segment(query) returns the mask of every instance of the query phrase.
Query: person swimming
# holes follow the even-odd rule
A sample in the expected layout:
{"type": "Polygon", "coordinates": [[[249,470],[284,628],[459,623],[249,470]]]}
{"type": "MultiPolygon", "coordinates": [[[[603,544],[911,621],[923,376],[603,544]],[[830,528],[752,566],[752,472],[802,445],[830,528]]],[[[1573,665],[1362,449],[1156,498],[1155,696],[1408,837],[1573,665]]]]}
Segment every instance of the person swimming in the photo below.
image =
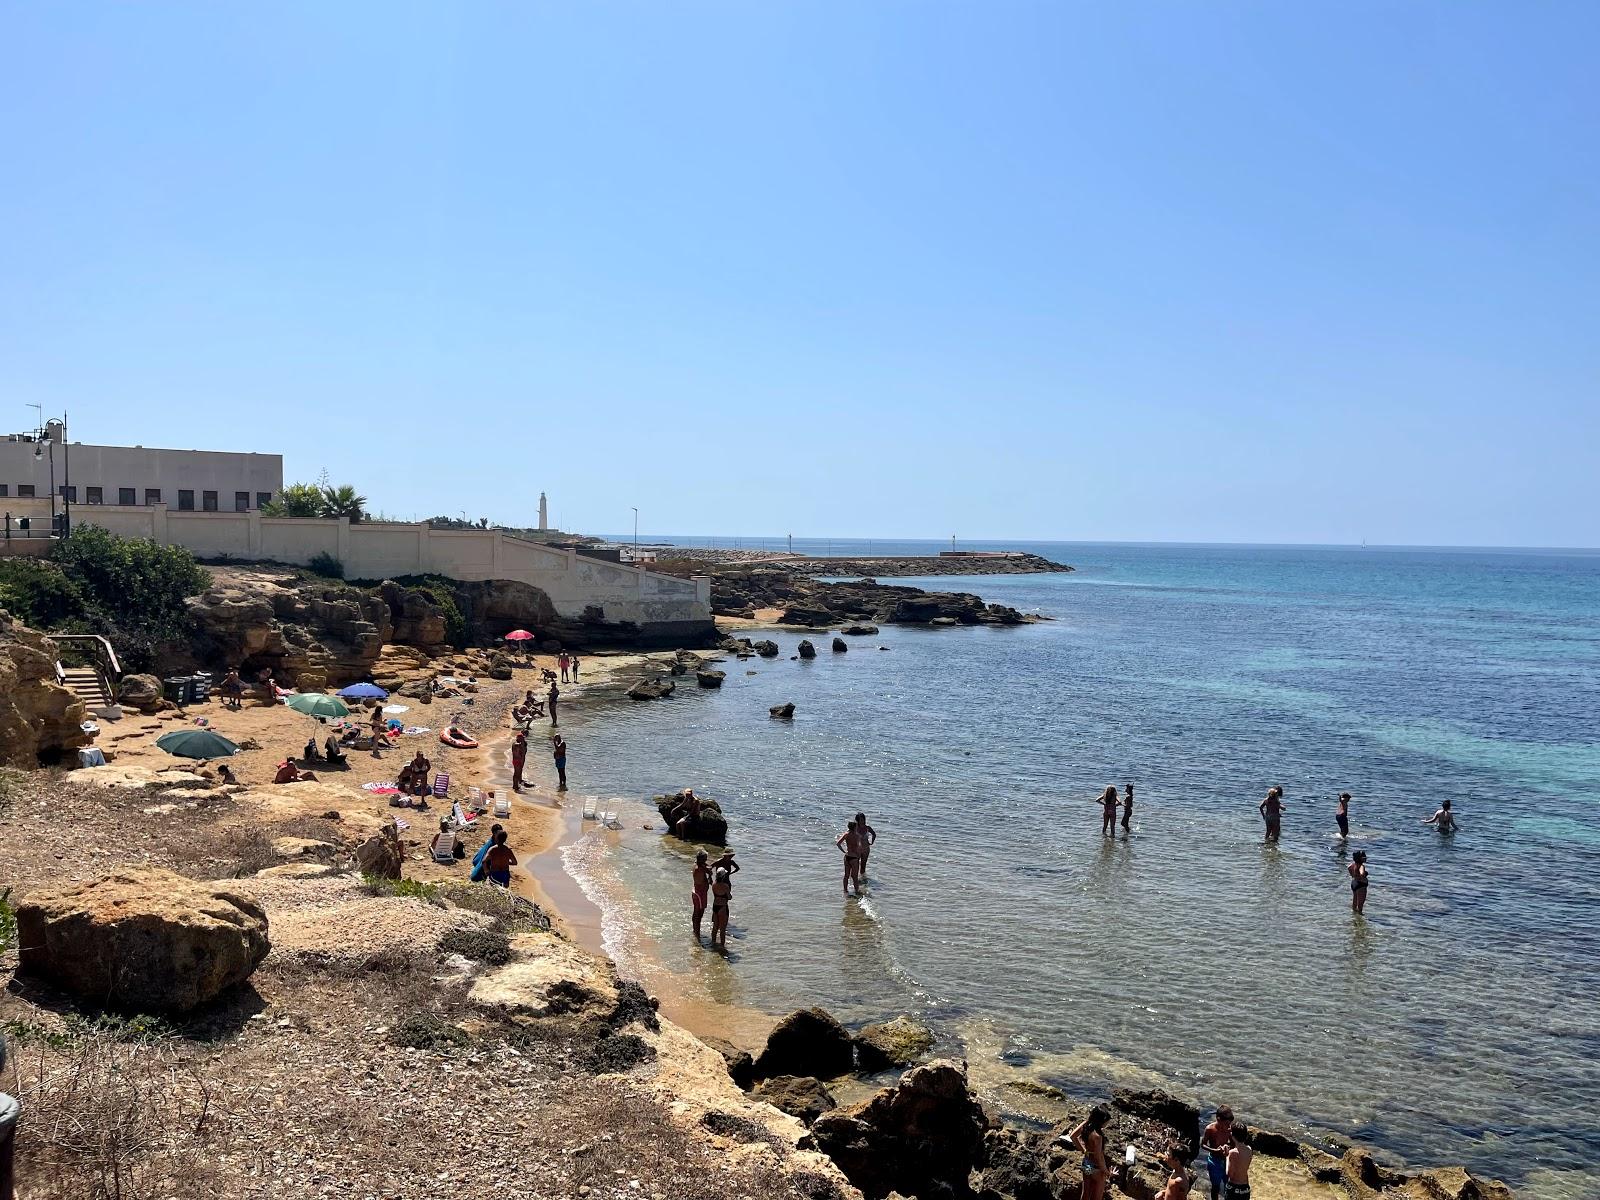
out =
{"type": "Polygon", "coordinates": [[[1353,856],[1353,860],[1347,869],[1351,882],[1351,906],[1353,912],[1359,914],[1363,913],[1368,891],[1369,877],[1366,861],[1367,857],[1365,850],[1356,850],[1353,856]]]}
{"type": "Polygon", "coordinates": [[[1440,834],[1451,834],[1459,829],[1459,824],[1452,810],[1452,802],[1447,799],[1442,802],[1441,807],[1429,818],[1422,820],[1422,824],[1435,826],[1440,834]]]}
{"type": "Polygon", "coordinates": [[[1335,817],[1341,840],[1348,838],[1349,828],[1348,814],[1351,795],[1347,792],[1340,792],[1335,817]]]}

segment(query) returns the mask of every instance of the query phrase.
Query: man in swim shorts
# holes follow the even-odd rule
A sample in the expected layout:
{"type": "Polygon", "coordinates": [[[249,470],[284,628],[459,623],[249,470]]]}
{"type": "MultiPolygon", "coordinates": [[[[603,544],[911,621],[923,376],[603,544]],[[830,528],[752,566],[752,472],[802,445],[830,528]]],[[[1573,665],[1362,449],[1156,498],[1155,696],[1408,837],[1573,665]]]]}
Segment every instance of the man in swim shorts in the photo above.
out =
{"type": "Polygon", "coordinates": [[[513,739],[511,750],[511,761],[513,769],[512,788],[519,793],[523,785],[523,777],[527,754],[527,740],[525,732],[519,729],[513,739]]]}
{"type": "Polygon", "coordinates": [[[1250,1200],[1251,1190],[1249,1179],[1249,1169],[1253,1156],[1251,1132],[1242,1123],[1233,1125],[1231,1133],[1231,1143],[1227,1153],[1227,1170],[1224,1200],[1250,1200]]]}
{"type": "Polygon", "coordinates": [[[1213,1121],[1206,1126],[1201,1139],[1201,1148],[1206,1153],[1211,1200],[1220,1200],[1227,1175],[1227,1154],[1231,1141],[1233,1122],[1233,1112],[1228,1105],[1217,1107],[1213,1121]]]}
{"type": "Polygon", "coordinates": [[[848,823],[847,831],[836,838],[836,845],[844,853],[843,891],[845,896],[849,896],[853,885],[858,898],[860,894],[860,870],[863,853],[863,846],[866,840],[859,830],[857,821],[853,820],[848,823]]]}

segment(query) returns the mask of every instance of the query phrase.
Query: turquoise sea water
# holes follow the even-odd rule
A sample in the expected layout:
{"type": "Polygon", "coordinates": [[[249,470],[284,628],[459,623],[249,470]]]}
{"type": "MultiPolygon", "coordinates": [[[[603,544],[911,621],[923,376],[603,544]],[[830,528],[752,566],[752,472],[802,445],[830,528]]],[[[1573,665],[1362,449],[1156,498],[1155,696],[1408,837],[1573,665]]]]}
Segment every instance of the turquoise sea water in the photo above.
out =
{"type": "MultiPolygon", "coordinates": [[[[1075,574],[912,580],[921,587],[970,591],[1056,620],[1019,629],[885,630],[811,662],[789,660],[800,634],[779,634],[780,660],[731,661],[720,693],[682,687],[669,701],[573,716],[569,729],[577,787],[625,799],[689,785],[724,802],[739,855],[730,961],[696,948],[687,934],[687,853],[658,834],[590,835],[569,857],[607,911],[607,940],[622,959],[646,953],[719,999],[773,1011],[820,1002],[850,1020],[914,1011],[985,1068],[1005,1064],[1078,1093],[1118,1080],[1159,1081],[1269,1121],[1336,1131],[1416,1161],[1464,1162],[1544,1197],[1600,1196],[1600,556],[1597,552],[1200,547],[1038,544],[1025,547],[1079,568],[1075,574]],[[834,838],[859,807],[880,833],[866,901],[842,900],[834,838]],[[1353,792],[1351,848],[1366,848],[1373,881],[1365,919],[1353,917],[1332,815],[1338,791],[1353,792]],[[1132,837],[1102,840],[1095,794],[1132,779],[1137,791],[1132,837]],[[1265,848],[1256,806],[1271,783],[1287,789],[1283,843],[1265,848]],[[1445,839],[1417,823],[1450,797],[1463,830],[1445,839]],[[771,721],[767,706],[793,700],[793,724],[771,721]]],[[[878,552],[930,550],[875,541],[878,552]]]]}

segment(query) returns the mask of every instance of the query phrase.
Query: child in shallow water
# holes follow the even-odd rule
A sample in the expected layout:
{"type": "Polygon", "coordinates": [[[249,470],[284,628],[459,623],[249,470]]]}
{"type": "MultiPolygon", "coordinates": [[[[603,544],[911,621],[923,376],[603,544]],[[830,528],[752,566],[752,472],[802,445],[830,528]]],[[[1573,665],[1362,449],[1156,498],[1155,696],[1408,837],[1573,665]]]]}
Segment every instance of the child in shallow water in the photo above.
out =
{"type": "Polygon", "coordinates": [[[1366,864],[1366,852],[1358,849],[1353,856],[1353,862],[1346,868],[1351,880],[1351,905],[1353,913],[1362,914],[1367,896],[1369,880],[1366,864]]]}

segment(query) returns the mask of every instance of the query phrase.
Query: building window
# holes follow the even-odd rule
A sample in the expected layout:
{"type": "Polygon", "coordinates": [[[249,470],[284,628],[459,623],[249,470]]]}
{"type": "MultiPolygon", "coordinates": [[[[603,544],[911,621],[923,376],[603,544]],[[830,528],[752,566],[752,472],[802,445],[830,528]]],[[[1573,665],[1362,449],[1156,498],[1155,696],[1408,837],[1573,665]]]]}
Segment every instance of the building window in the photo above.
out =
{"type": "Polygon", "coordinates": [[[70,503],[76,503],[78,499],[76,485],[71,486],[63,484],[58,487],[59,494],[63,499],[70,503]]]}
{"type": "Polygon", "coordinates": [[[235,496],[235,511],[240,512],[245,512],[249,511],[250,505],[250,494],[246,491],[236,491],[235,496]]]}
{"type": "Polygon", "coordinates": [[[0,497],[9,497],[9,485],[5,484],[0,484],[0,497]]]}
{"type": "Polygon", "coordinates": [[[129,487],[119,487],[118,492],[118,499],[117,503],[121,506],[132,506],[136,504],[136,489],[129,487]]]}
{"type": "MultiPolygon", "coordinates": [[[[87,499],[87,503],[93,505],[99,505],[103,503],[103,488],[99,486],[90,486],[86,488],[87,499]]],[[[76,498],[69,494],[66,498],[70,501],[76,498]]],[[[65,489],[69,493],[73,489],[65,489]]]]}
{"type": "Polygon", "coordinates": [[[158,505],[162,502],[162,493],[160,488],[146,488],[144,495],[144,503],[151,506],[158,505]]]}
{"type": "Polygon", "coordinates": [[[35,495],[35,487],[31,484],[18,484],[17,493],[18,498],[33,498],[35,495]]]}
{"type": "Polygon", "coordinates": [[[256,495],[256,502],[257,508],[264,508],[271,504],[272,500],[272,493],[268,492],[258,492],[256,495]]]}
{"type": "Polygon", "coordinates": [[[178,493],[178,507],[180,511],[193,511],[195,506],[194,499],[194,491],[180,489],[178,493]]]}
{"type": "Polygon", "coordinates": [[[218,497],[218,491],[207,490],[202,492],[202,506],[204,511],[211,512],[215,512],[219,510],[218,497]]]}

